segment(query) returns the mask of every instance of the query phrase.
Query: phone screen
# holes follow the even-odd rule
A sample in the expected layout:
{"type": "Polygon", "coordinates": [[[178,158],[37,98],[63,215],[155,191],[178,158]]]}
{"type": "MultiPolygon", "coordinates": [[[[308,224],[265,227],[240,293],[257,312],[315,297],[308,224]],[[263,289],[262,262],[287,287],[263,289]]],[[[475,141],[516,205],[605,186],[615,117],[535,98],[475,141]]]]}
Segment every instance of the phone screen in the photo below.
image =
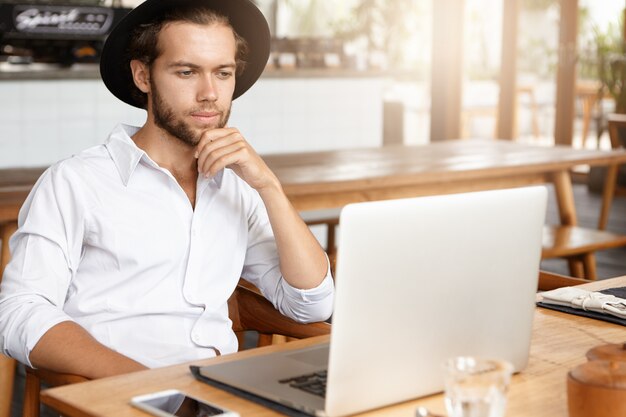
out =
{"type": "Polygon", "coordinates": [[[140,401],[142,403],[146,405],[171,414],[178,417],[197,417],[216,416],[224,414],[225,410],[216,407],[187,396],[182,393],[176,393],[171,395],[153,398],[140,401]]]}

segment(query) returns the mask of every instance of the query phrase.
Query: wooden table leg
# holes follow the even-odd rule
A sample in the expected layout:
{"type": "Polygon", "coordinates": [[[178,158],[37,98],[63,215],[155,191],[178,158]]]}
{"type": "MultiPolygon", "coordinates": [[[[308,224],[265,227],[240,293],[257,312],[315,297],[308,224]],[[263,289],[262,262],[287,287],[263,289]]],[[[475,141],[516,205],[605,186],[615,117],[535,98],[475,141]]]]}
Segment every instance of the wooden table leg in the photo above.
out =
{"type": "Polygon", "coordinates": [[[598,226],[598,230],[605,230],[608,223],[608,219],[610,212],[610,210],[615,192],[619,165],[613,164],[607,167],[605,182],[603,190],[603,197],[601,211],[598,226]]]}

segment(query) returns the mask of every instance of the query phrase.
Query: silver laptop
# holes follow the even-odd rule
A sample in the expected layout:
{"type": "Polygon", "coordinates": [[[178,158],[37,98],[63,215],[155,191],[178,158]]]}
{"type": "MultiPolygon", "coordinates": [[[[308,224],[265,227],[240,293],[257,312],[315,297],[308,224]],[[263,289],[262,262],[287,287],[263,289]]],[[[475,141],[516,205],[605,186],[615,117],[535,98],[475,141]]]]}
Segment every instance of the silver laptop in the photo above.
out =
{"type": "Polygon", "coordinates": [[[513,362],[516,371],[523,370],[528,359],[547,196],[545,186],[353,204],[347,206],[341,211],[336,276],[336,293],[330,343],[309,348],[274,353],[203,367],[200,372],[203,376],[312,415],[336,417],[364,411],[438,392],[443,389],[442,364],[447,358],[457,355],[471,355],[503,358],[513,362]],[[321,381],[326,376],[325,394],[321,381]]]}

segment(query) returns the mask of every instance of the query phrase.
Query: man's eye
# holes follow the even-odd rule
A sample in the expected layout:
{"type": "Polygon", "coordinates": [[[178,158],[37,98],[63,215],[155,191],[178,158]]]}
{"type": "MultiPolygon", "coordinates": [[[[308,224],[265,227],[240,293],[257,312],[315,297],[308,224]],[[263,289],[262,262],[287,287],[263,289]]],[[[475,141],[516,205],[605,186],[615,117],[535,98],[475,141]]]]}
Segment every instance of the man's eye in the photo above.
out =
{"type": "Polygon", "coordinates": [[[193,71],[189,70],[185,70],[183,71],[179,71],[178,73],[180,76],[187,77],[191,76],[193,73],[193,71]]]}
{"type": "Polygon", "coordinates": [[[218,77],[223,78],[221,79],[226,79],[232,76],[232,72],[228,71],[221,71],[219,72],[218,73],[218,77]]]}

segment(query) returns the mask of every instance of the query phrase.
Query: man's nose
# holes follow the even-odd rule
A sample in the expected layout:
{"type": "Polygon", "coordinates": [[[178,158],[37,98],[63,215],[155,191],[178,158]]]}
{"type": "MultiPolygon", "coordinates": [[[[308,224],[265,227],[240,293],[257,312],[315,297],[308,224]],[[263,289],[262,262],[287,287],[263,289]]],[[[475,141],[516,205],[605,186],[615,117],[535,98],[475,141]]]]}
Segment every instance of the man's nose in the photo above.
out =
{"type": "Polygon", "coordinates": [[[207,75],[201,79],[198,89],[197,96],[198,101],[217,101],[218,95],[215,81],[211,75],[207,75]]]}

